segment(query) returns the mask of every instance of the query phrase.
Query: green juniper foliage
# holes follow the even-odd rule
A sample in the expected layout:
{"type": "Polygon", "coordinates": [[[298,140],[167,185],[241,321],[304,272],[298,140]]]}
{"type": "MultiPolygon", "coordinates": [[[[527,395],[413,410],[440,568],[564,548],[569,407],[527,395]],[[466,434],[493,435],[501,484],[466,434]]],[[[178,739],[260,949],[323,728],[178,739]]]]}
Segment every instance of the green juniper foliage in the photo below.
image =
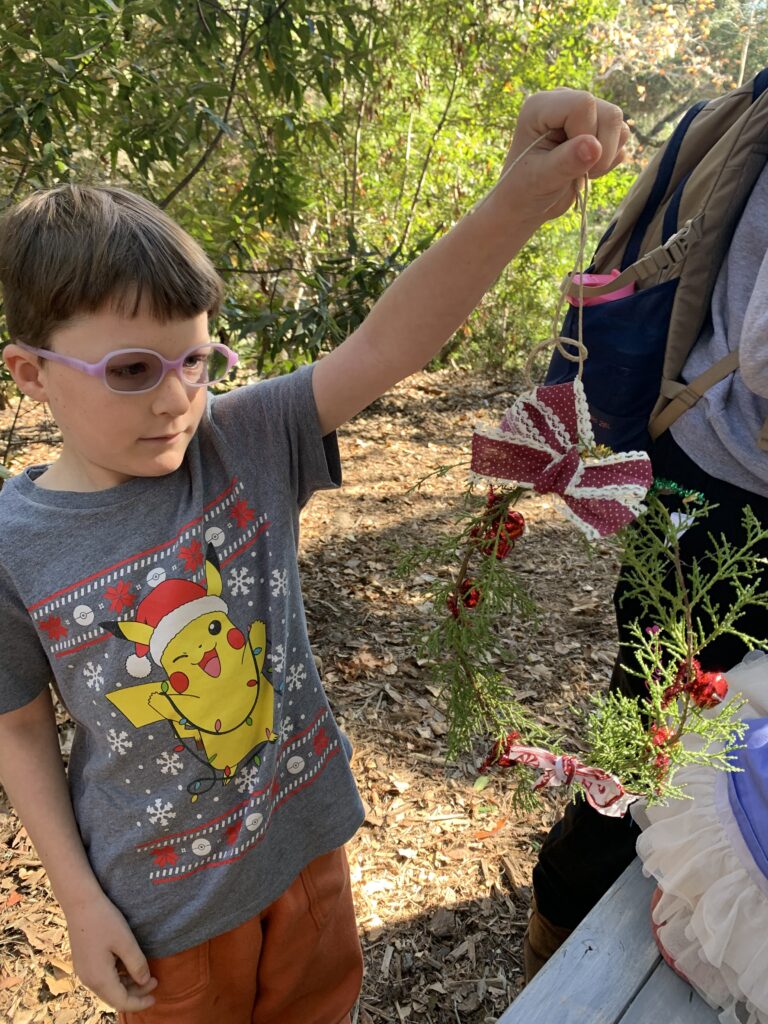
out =
{"type": "MultiPolygon", "coordinates": [[[[594,696],[582,727],[586,750],[579,751],[579,760],[617,775],[626,789],[652,803],[685,795],[673,780],[676,769],[692,763],[730,770],[729,754],[739,746],[745,728],[738,716],[744,702],[737,693],[726,696],[727,684],[720,673],[702,671],[697,659],[701,651],[717,637],[727,633],[738,636],[750,650],[760,642],[739,628],[744,612],[750,606],[768,607],[768,598],[758,591],[765,560],[757,553],[768,537],[749,508],[743,511],[743,544],[732,544],[723,536],[710,536],[707,557],[683,567],[679,541],[684,531],[707,517],[712,508],[700,496],[659,481],[650,492],[644,516],[616,537],[624,572],[625,594],[641,606],[643,622],[635,621],[630,626],[632,654],[624,668],[646,681],[647,697],[636,700],[612,691],[594,696]],[[658,494],[668,488],[683,494],[683,512],[670,513],[658,494]],[[730,585],[732,598],[727,607],[715,605],[712,588],[725,582],[730,585]]],[[[499,628],[510,616],[534,618],[538,610],[517,579],[508,557],[523,529],[522,516],[513,508],[524,491],[519,488],[490,492],[484,501],[469,487],[466,494],[458,533],[413,552],[400,566],[406,574],[420,564],[455,566],[449,573],[435,579],[431,594],[437,619],[422,645],[443,692],[449,719],[449,758],[470,750],[480,738],[500,752],[509,733],[520,733],[519,743],[565,754],[561,740],[536,721],[531,711],[515,700],[514,682],[503,668],[513,660],[499,628]]],[[[530,805],[530,770],[517,766],[513,772],[518,802],[530,805]]]]}
{"type": "MultiPolygon", "coordinates": [[[[511,659],[499,635],[499,622],[510,615],[532,619],[539,611],[506,560],[516,538],[509,539],[509,514],[523,492],[519,489],[491,493],[492,498],[482,500],[470,489],[466,490],[459,534],[448,536],[431,546],[414,549],[400,564],[400,574],[409,575],[420,565],[456,565],[451,574],[435,579],[430,593],[437,620],[423,642],[424,653],[430,662],[433,675],[445,695],[450,727],[447,740],[450,758],[470,748],[477,739],[489,734],[501,741],[513,728],[532,742],[552,740],[527,709],[514,700],[514,693],[502,666],[511,659]]],[[[517,513],[516,529],[522,529],[522,517],[517,513]]]]}

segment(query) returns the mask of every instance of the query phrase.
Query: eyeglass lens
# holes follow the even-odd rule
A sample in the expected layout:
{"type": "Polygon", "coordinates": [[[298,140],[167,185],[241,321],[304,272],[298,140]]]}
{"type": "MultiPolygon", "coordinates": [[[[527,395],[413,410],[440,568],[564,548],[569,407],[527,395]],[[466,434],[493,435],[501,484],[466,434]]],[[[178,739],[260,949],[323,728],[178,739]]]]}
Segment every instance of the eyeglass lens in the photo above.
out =
{"type": "MultiPolygon", "coordinates": [[[[115,355],[107,363],[105,369],[105,379],[109,388],[118,392],[135,392],[148,390],[156,386],[162,378],[164,371],[162,361],[152,352],[126,352],[115,355]]],[[[226,355],[214,348],[203,348],[199,351],[189,353],[183,363],[181,373],[185,382],[194,386],[200,386],[223,379],[228,371],[228,361],[226,355]]]]}

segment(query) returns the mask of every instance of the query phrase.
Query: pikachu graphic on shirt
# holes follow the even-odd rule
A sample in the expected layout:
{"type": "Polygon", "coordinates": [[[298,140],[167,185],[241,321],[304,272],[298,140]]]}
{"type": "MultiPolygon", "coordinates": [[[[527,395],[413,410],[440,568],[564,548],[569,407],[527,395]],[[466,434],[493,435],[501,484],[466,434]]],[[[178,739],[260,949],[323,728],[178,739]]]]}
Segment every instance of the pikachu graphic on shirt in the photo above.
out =
{"type": "Polygon", "coordinates": [[[207,765],[208,775],[189,786],[193,799],[220,780],[227,785],[234,777],[240,764],[248,760],[258,762],[257,748],[278,738],[274,730],[274,686],[263,675],[266,641],[266,625],[258,619],[250,624],[247,637],[230,619],[227,605],[222,598],[222,578],[214,548],[209,545],[205,563],[206,587],[184,579],[165,579],[137,605],[135,619],[101,623],[102,628],[135,644],[137,650],[126,661],[129,674],[140,678],[151,673],[153,662],[163,670],[164,678],[110,691],[106,697],[138,729],[166,720],[171,723],[179,740],[189,750],[193,743],[196,757],[207,765]]]}

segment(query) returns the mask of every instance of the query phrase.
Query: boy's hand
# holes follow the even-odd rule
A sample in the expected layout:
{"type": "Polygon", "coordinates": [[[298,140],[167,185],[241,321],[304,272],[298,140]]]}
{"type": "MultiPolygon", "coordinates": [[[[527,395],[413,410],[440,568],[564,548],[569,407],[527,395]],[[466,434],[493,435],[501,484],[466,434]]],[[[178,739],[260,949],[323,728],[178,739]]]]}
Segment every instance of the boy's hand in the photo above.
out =
{"type": "Polygon", "coordinates": [[[584,177],[596,178],[609,171],[624,159],[624,147],[630,134],[620,108],[582,91],[561,88],[533,95],[523,105],[499,183],[491,194],[495,201],[504,203],[517,216],[537,224],[561,215],[574,203],[577,189],[584,177]],[[513,163],[534,141],[545,133],[549,133],[513,167],[513,163]]]}
{"type": "Polygon", "coordinates": [[[67,919],[74,969],[81,981],[102,1000],[121,1012],[139,1012],[155,1004],[154,997],[148,994],[157,986],[157,980],[151,977],[147,961],[122,914],[105,895],[68,909],[67,919]]]}

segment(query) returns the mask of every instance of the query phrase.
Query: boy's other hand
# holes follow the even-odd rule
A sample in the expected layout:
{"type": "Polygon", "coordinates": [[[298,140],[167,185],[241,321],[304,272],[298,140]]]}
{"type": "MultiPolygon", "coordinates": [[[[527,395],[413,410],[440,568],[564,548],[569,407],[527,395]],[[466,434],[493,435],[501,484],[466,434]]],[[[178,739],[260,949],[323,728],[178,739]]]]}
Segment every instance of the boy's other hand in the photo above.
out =
{"type": "Polygon", "coordinates": [[[75,973],[86,986],[105,1002],[121,1012],[139,1012],[152,1006],[156,1000],[150,994],[157,984],[157,980],[151,976],[147,961],[122,914],[105,896],[82,903],[67,913],[67,921],[75,973]]]}
{"type": "Polygon", "coordinates": [[[619,106],[595,98],[588,92],[559,88],[531,96],[522,106],[514,136],[499,182],[490,195],[506,205],[511,213],[537,224],[561,215],[573,204],[578,188],[585,177],[596,178],[608,172],[624,159],[624,147],[630,134],[619,106]],[[513,167],[514,162],[532,143],[546,133],[546,137],[536,145],[513,167]]]}

